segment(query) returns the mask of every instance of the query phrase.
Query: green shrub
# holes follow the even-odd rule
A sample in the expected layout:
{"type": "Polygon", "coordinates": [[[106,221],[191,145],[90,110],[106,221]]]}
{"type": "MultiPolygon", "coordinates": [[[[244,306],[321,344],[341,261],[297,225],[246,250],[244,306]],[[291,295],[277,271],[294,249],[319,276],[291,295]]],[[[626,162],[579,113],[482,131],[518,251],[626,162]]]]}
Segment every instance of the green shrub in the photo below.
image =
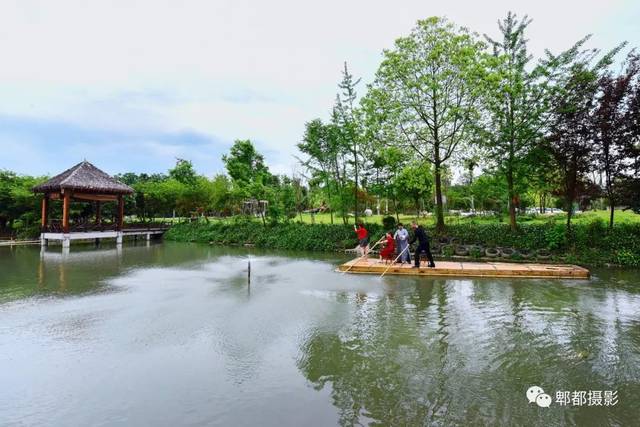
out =
{"type": "Polygon", "coordinates": [[[483,253],[481,249],[479,247],[473,246],[475,247],[471,247],[469,251],[469,255],[474,258],[478,258],[482,257],[483,253]]]}
{"type": "Polygon", "coordinates": [[[546,233],[547,249],[554,250],[562,248],[566,245],[566,240],[567,234],[563,226],[554,226],[549,228],[546,233]]]}
{"type": "Polygon", "coordinates": [[[38,224],[33,224],[33,225],[21,227],[17,230],[16,235],[16,239],[33,239],[38,238],[41,232],[41,226],[38,224]]]}
{"type": "MultiPolygon", "coordinates": [[[[626,266],[638,266],[640,257],[640,224],[617,224],[611,229],[600,223],[595,222],[588,224],[577,224],[572,227],[572,233],[566,233],[565,225],[552,223],[542,224],[521,224],[515,232],[511,230],[508,224],[470,224],[448,225],[445,235],[467,244],[481,244],[488,247],[510,247],[532,251],[543,249],[552,250],[556,256],[562,255],[581,263],[593,265],[611,263],[626,266]]],[[[258,247],[281,249],[326,251],[342,250],[357,246],[357,238],[352,225],[306,224],[293,222],[263,225],[254,218],[238,218],[229,223],[185,223],[175,224],[165,235],[167,240],[199,242],[213,242],[226,245],[239,245],[251,243],[258,247]]],[[[372,244],[383,235],[384,231],[393,228],[374,223],[365,225],[369,231],[372,244]]],[[[427,228],[427,232],[435,243],[440,236],[432,228],[427,228]]],[[[443,249],[444,256],[453,256],[453,247],[443,249]]],[[[472,250],[470,256],[483,256],[472,250]]],[[[37,236],[39,230],[33,230],[33,235],[37,236]]]]}
{"type": "Polygon", "coordinates": [[[387,230],[391,230],[395,228],[396,226],[396,221],[395,217],[391,216],[387,216],[382,219],[383,228],[387,230]]]}
{"type": "Polygon", "coordinates": [[[638,267],[640,266],[640,254],[634,253],[628,250],[624,249],[623,250],[617,251],[615,255],[615,260],[616,264],[625,266],[638,267]]]}
{"type": "Polygon", "coordinates": [[[454,247],[451,245],[444,245],[442,248],[442,252],[445,257],[450,257],[454,255],[454,247]]]}

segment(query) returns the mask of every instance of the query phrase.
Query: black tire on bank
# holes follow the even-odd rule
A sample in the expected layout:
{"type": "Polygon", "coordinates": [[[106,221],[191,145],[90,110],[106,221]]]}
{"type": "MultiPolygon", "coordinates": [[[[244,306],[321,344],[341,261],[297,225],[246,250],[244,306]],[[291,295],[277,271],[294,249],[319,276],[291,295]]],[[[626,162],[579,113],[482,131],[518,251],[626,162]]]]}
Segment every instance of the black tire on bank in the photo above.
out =
{"type": "Polygon", "coordinates": [[[517,251],[523,259],[529,259],[533,257],[535,252],[529,249],[521,249],[517,251]]]}
{"type": "Polygon", "coordinates": [[[544,249],[539,249],[536,254],[536,258],[542,260],[546,260],[550,259],[552,255],[548,250],[544,249]]]}
{"type": "Polygon", "coordinates": [[[456,255],[462,256],[466,256],[469,254],[469,250],[468,249],[465,245],[460,245],[460,244],[453,247],[455,248],[454,250],[456,255]]]}
{"type": "Polygon", "coordinates": [[[441,247],[442,255],[446,256],[450,256],[455,254],[455,249],[453,245],[448,244],[446,245],[442,245],[441,247]]]}
{"type": "Polygon", "coordinates": [[[500,251],[496,248],[494,247],[490,247],[485,249],[485,254],[487,257],[494,258],[499,256],[500,255],[500,251]]]}
{"type": "Polygon", "coordinates": [[[510,258],[516,255],[516,251],[512,248],[504,248],[500,251],[501,257],[506,258],[510,258]]]}

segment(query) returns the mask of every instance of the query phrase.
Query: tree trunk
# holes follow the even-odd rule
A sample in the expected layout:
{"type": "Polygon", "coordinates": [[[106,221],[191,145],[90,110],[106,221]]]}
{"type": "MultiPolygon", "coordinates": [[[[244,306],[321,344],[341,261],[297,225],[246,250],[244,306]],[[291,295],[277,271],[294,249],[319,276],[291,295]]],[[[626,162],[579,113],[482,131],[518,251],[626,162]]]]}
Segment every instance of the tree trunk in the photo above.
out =
{"type": "Polygon", "coordinates": [[[610,195],[609,198],[610,215],[609,222],[609,228],[611,229],[613,228],[614,220],[614,211],[615,201],[612,195],[610,195]]]}
{"type": "Polygon", "coordinates": [[[575,197],[575,193],[577,182],[577,171],[575,168],[571,168],[568,175],[566,183],[566,192],[565,201],[567,212],[567,231],[569,231],[571,227],[571,222],[573,203],[575,197]]]}
{"type": "Polygon", "coordinates": [[[566,225],[568,231],[571,227],[572,205],[573,201],[571,196],[566,196],[565,201],[565,203],[567,211],[567,221],[566,225]]]}
{"type": "Polygon", "coordinates": [[[436,155],[437,158],[434,164],[435,176],[436,205],[436,232],[443,232],[445,228],[444,222],[443,207],[442,193],[441,174],[441,165],[439,159],[439,155],[436,155]]]}
{"type": "Polygon", "coordinates": [[[542,214],[543,212],[543,207],[542,209],[543,203],[543,193],[541,192],[539,196],[539,214],[542,214]]]}
{"type": "Polygon", "coordinates": [[[511,168],[509,167],[507,174],[508,195],[509,199],[509,212],[510,226],[512,231],[515,231],[517,229],[516,216],[516,197],[514,189],[514,185],[513,172],[511,168]]]}
{"type": "Polygon", "coordinates": [[[348,223],[348,215],[347,206],[345,202],[345,196],[346,178],[345,180],[346,174],[346,163],[343,157],[343,172],[342,176],[340,196],[341,196],[342,211],[343,221],[346,226],[348,223]]]}
{"type": "Polygon", "coordinates": [[[330,183],[326,179],[326,183],[327,189],[329,202],[330,220],[330,221],[333,226],[334,222],[333,214],[333,210],[331,207],[332,194],[331,191],[330,183]]]}
{"type": "Polygon", "coordinates": [[[396,218],[396,222],[398,223],[400,222],[399,217],[399,215],[397,207],[397,202],[395,196],[394,196],[392,200],[393,200],[393,205],[396,218]]]}
{"type": "Polygon", "coordinates": [[[358,168],[357,147],[357,143],[354,143],[354,167],[355,179],[354,198],[355,196],[354,204],[355,212],[354,210],[355,220],[356,225],[358,222],[358,187],[359,183],[358,174],[358,168]]]}
{"type": "Polygon", "coordinates": [[[615,204],[611,173],[610,170],[611,166],[609,161],[609,157],[607,154],[605,164],[605,175],[607,195],[608,202],[610,210],[609,227],[610,229],[613,228],[614,218],[614,208],[615,204]]]}
{"type": "Polygon", "coordinates": [[[571,227],[571,215],[573,212],[573,196],[575,187],[572,182],[567,182],[565,198],[564,199],[565,208],[567,211],[567,232],[571,227]]]}

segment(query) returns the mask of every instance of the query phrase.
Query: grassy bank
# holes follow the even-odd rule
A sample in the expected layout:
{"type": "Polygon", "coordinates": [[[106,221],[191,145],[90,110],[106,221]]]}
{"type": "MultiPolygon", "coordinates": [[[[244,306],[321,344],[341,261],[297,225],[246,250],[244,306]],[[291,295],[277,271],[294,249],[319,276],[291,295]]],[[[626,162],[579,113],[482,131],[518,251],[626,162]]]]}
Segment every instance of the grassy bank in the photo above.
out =
{"type": "MultiPolygon", "coordinates": [[[[477,224],[505,224],[509,222],[509,218],[505,212],[500,214],[483,216],[473,216],[465,217],[457,215],[445,215],[445,224],[450,225],[477,224]]],[[[560,224],[566,223],[566,213],[558,213],[560,214],[530,215],[518,215],[518,222],[521,224],[546,224],[550,222],[560,224]]],[[[595,221],[601,220],[605,222],[609,221],[609,210],[593,210],[574,214],[572,221],[575,224],[582,224],[587,225],[595,221]]],[[[615,210],[615,223],[620,224],[640,224],[640,214],[637,214],[630,210],[615,210]]],[[[296,222],[301,219],[304,223],[327,224],[331,224],[331,219],[330,214],[326,213],[312,215],[307,212],[295,217],[296,222]]],[[[419,217],[419,222],[426,226],[435,226],[435,219],[433,216],[419,217]]],[[[400,221],[407,224],[416,219],[416,216],[411,214],[399,214],[398,217],[400,221]]],[[[373,215],[364,219],[369,222],[374,223],[381,223],[384,216],[388,215],[373,215]]],[[[342,218],[334,215],[334,223],[342,223],[342,218]]],[[[355,219],[352,215],[348,219],[349,223],[353,224],[355,219]]],[[[391,216],[396,216],[393,214],[388,214],[391,216]]]]}
{"type": "MultiPolygon", "coordinates": [[[[545,249],[550,251],[554,260],[592,266],[611,264],[633,267],[640,267],[640,224],[620,224],[609,230],[601,220],[586,224],[576,224],[571,233],[567,235],[564,225],[551,223],[543,224],[522,224],[517,232],[511,232],[507,224],[464,224],[448,226],[446,237],[458,239],[462,244],[479,244],[486,247],[503,247],[533,251],[545,249]]],[[[254,220],[234,223],[183,223],[174,225],[164,236],[167,240],[235,245],[251,244],[257,247],[276,249],[328,251],[342,250],[355,247],[357,243],[352,226],[321,224],[312,225],[294,222],[264,226],[254,220]]],[[[381,224],[367,224],[374,241],[380,237],[384,231],[381,224]]],[[[434,241],[446,236],[435,235],[433,229],[429,229],[434,241]]]]}

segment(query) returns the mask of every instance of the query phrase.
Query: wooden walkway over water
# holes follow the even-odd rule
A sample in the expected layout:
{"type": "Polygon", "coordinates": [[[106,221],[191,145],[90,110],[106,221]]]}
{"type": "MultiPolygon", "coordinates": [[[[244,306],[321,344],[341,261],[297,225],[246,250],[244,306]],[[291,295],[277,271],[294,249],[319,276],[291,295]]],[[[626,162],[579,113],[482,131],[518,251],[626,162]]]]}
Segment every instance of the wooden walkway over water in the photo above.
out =
{"type": "Polygon", "coordinates": [[[146,238],[147,241],[154,237],[161,237],[168,229],[167,225],[159,227],[130,227],[119,230],[90,231],[72,232],[66,233],[44,232],[41,235],[41,245],[46,246],[49,241],[61,241],[63,247],[69,247],[72,240],[92,240],[115,239],[117,244],[122,244],[124,237],[130,236],[136,238],[146,238]]]}
{"type": "Polygon", "coordinates": [[[381,275],[386,271],[386,275],[436,276],[477,277],[499,277],[512,278],[517,277],[540,278],[587,279],[591,276],[589,270],[575,265],[562,265],[527,263],[490,262],[470,262],[436,261],[436,268],[428,268],[424,262],[419,269],[413,268],[407,264],[395,264],[389,268],[389,265],[374,259],[361,259],[357,258],[339,266],[337,270],[349,273],[360,274],[374,274],[381,275]]]}

